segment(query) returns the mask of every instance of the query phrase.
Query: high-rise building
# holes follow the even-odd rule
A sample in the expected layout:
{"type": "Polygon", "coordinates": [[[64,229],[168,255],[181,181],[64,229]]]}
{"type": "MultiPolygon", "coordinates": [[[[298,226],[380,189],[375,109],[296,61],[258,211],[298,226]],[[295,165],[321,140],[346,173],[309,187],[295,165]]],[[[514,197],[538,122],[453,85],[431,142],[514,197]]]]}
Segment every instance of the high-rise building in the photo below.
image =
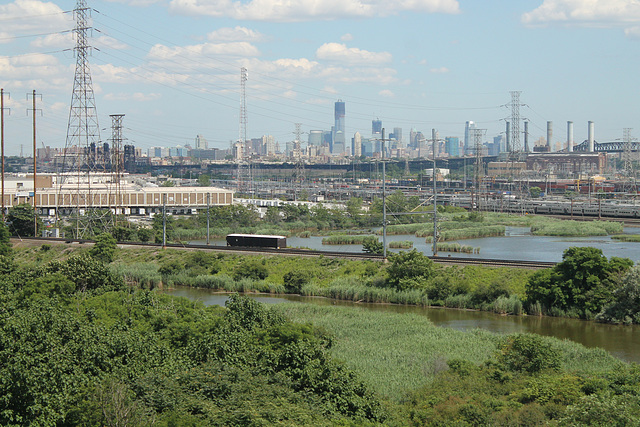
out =
{"type": "Polygon", "coordinates": [[[376,120],[372,120],[372,135],[374,135],[381,134],[382,130],[382,121],[378,119],[374,119],[376,120]]]}
{"type": "Polygon", "coordinates": [[[352,140],[352,155],[358,157],[362,156],[362,138],[360,133],[356,132],[352,140]]]}
{"type": "Polygon", "coordinates": [[[464,154],[467,155],[473,153],[474,148],[473,145],[473,141],[471,141],[471,134],[470,130],[475,128],[475,123],[472,121],[467,121],[465,125],[464,144],[464,154]]]}
{"type": "Polygon", "coordinates": [[[500,135],[495,136],[493,139],[494,146],[499,147],[497,148],[498,152],[505,152],[507,151],[505,135],[500,134],[500,135]]]}
{"type": "Polygon", "coordinates": [[[323,142],[323,131],[321,130],[310,130],[309,132],[308,141],[308,145],[311,146],[321,146],[323,142]]]}
{"type": "Polygon", "coordinates": [[[341,154],[344,152],[345,144],[345,104],[342,100],[338,100],[335,104],[334,111],[335,124],[333,128],[333,139],[332,137],[333,143],[331,149],[331,153],[341,154]]]}
{"type": "Polygon", "coordinates": [[[207,140],[203,137],[203,135],[198,134],[195,139],[195,148],[198,149],[204,150],[208,149],[208,144],[207,140]]]}
{"type": "Polygon", "coordinates": [[[457,137],[445,137],[445,151],[449,156],[450,157],[459,157],[459,138],[457,137]]]}

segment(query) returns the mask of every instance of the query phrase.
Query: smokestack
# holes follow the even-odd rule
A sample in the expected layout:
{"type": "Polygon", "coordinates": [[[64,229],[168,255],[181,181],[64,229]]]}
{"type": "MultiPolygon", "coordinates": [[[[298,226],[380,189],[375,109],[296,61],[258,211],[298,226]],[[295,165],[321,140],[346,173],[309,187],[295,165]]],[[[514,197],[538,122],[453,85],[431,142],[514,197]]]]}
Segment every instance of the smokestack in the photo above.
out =
{"type": "Polygon", "coordinates": [[[432,129],[432,142],[433,144],[432,148],[434,161],[434,163],[437,156],[438,158],[439,153],[439,149],[438,145],[436,129],[432,129]]]}
{"type": "Polygon", "coordinates": [[[592,121],[588,121],[588,152],[594,152],[594,122],[592,121]]]}
{"type": "Polygon", "coordinates": [[[529,151],[529,144],[528,139],[529,135],[528,128],[529,123],[528,121],[524,121],[524,150],[527,154],[529,151]]]}
{"type": "Polygon", "coordinates": [[[568,120],[567,125],[567,151],[569,152],[573,152],[574,137],[573,134],[573,122],[568,120]]]}
{"type": "Polygon", "coordinates": [[[551,143],[553,132],[553,128],[552,121],[547,121],[547,146],[547,151],[550,152],[551,152],[551,143]]]}
{"type": "Polygon", "coordinates": [[[508,121],[506,121],[506,151],[510,153],[511,151],[511,144],[510,140],[511,132],[511,123],[508,121]]]}

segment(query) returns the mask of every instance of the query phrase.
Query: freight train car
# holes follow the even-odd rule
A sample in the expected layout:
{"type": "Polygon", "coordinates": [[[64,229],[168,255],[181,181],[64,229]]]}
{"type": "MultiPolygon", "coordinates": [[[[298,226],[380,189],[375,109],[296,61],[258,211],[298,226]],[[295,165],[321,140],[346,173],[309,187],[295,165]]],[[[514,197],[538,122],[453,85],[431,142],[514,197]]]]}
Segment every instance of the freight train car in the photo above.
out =
{"type": "Polygon", "coordinates": [[[270,235],[235,234],[230,234],[226,236],[227,246],[244,247],[277,248],[275,249],[286,248],[286,236],[270,235]]]}

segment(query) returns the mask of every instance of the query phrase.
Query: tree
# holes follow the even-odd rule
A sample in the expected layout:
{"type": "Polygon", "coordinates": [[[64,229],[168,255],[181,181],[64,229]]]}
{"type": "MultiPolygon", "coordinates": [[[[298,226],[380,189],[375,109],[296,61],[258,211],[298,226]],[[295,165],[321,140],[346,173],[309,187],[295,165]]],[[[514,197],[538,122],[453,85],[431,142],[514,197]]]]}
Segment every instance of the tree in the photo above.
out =
{"type": "Polygon", "coordinates": [[[531,197],[536,198],[537,198],[542,194],[542,190],[540,187],[534,186],[535,187],[531,187],[529,190],[531,197]]]}
{"type": "Polygon", "coordinates": [[[377,238],[374,238],[370,239],[364,240],[362,246],[363,246],[363,250],[365,253],[374,254],[382,254],[384,251],[384,247],[383,242],[379,241],[377,238]]]}
{"type": "Polygon", "coordinates": [[[423,254],[415,249],[408,251],[402,251],[397,254],[392,254],[389,258],[391,263],[387,269],[388,279],[388,283],[395,288],[399,290],[404,290],[424,287],[428,279],[434,275],[434,268],[433,261],[423,254]]]}
{"type": "Polygon", "coordinates": [[[589,247],[573,247],[566,250],[563,254],[563,260],[552,269],[544,270],[535,273],[526,285],[526,301],[530,304],[540,303],[547,311],[553,307],[563,310],[577,310],[580,315],[585,316],[589,313],[596,314],[607,304],[611,302],[620,276],[633,265],[632,260],[613,257],[609,262],[600,249],[589,247]]]}
{"type": "Polygon", "coordinates": [[[614,300],[611,304],[604,308],[602,313],[597,316],[597,320],[611,323],[640,324],[640,266],[636,265],[629,270],[623,277],[621,281],[621,286],[614,292],[614,300]]]}
{"type": "Polygon", "coordinates": [[[103,233],[96,238],[94,245],[89,252],[91,256],[106,263],[112,262],[117,248],[117,242],[115,238],[109,233],[103,233]]]}
{"type": "Polygon", "coordinates": [[[206,187],[210,186],[211,180],[210,181],[210,176],[207,174],[200,174],[198,178],[198,184],[201,186],[206,187]]]}
{"type": "Polygon", "coordinates": [[[12,246],[10,241],[11,233],[7,227],[4,223],[0,223],[0,256],[10,256],[12,253],[12,246]]]}
{"type": "Polygon", "coordinates": [[[13,207],[8,211],[7,221],[10,233],[18,236],[31,237],[35,236],[34,229],[34,216],[36,219],[38,232],[42,229],[42,222],[40,218],[36,216],[33,206],[27,203],[23,203],[13,207]]]}

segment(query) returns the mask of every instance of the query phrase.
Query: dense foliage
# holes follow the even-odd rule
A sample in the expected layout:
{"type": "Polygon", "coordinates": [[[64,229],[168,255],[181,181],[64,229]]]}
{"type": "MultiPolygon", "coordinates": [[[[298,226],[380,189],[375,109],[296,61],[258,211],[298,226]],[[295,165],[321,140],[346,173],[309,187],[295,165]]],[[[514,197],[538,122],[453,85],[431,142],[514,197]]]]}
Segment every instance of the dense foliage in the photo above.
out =
{"type": "Polygon", "coordinates": [[[591,318],[600,312],[605,306],[613,301],[615,292],[622,274],[633,265],[632,260],[613,257],[609,260],[604,256],[601,250],[588,247],[573,247],[566,250],[563,254],[563,260],[552,269],[542,270],[533,275],[526,286],[527,304],[532,305],[537,304],[541,306],[541,311],[547,313],[574,313],[582,317],[591,318]]]}
{"type": "Polygon", "coordinates": [[[74,254],[67,258],[50,262],[38,268],[26,268],[11,264],[0,280],[0,425],[161,425],[230,425],[287,423],[293,425],[323,425],[343,419],[381,421],[385,414],[378,400],[353,372],[330,356],[331,338],[327,333],[312,326],[292,323],[274,311],[245,297],[233,296],[224,311],[149,291],[125,288],[122,276],[114,275],[101,260],[86,254],[74,254]]]}

